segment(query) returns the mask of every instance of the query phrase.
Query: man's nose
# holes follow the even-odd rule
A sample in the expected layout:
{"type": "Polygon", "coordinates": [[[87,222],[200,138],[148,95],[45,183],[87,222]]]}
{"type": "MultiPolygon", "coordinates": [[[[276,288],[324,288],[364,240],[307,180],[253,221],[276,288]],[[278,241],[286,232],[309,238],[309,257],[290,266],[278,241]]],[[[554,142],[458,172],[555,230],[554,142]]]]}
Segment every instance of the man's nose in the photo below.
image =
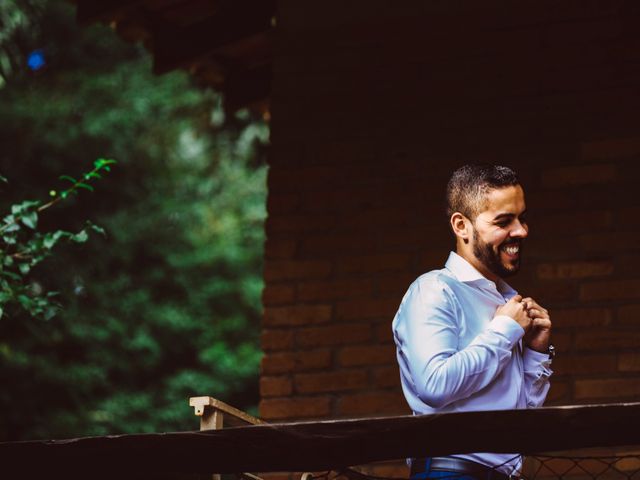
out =
{"type": "Polygon", "coordinates": [[[515,228],[510,232],[510,236],[513,237],[522,238],[526,238],[528,235],[528,227],[524,224],[517,220],[516,219],[514,226],[515,228]]]}

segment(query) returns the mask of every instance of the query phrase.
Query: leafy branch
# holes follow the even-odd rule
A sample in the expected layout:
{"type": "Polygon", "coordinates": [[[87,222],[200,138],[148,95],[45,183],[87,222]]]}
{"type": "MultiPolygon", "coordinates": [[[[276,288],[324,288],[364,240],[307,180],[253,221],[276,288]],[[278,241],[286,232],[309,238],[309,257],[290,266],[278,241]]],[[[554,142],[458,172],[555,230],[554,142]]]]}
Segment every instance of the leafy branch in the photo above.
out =
{"type": "MultiPolygon", "coordinates": [[[[82,190],[95,191],[90,183],[102,178],[103,174],[110,171],[115,160],[101,158],[94,162],[93,169],[76,179],[64,174],[59,178],[72,184],[59,193],[54,190],[50,191],[51,200],[47,202],[28,200],[11,206],[10,213],[3,218],[0,230],[0,318],[8,306],[14,305],[26,311],[32,316],[50,319],[55,315],[60,306],[52,300],[58,294],[54,292],[45,292],[37,282],[30,282],[28,276],[32,269],[52,254],[52,250],[60,241],[65,240],[80,243],[86,242],[88,238],[88,231],[92,230],[104,234],[103,229],[87,221],[84,228],[76,233],[60,230],[43,233],[37,230],[38,220],[41,213],[82,190]]],[[[0,181],[7,181],[0,175],[0,181]]]]}

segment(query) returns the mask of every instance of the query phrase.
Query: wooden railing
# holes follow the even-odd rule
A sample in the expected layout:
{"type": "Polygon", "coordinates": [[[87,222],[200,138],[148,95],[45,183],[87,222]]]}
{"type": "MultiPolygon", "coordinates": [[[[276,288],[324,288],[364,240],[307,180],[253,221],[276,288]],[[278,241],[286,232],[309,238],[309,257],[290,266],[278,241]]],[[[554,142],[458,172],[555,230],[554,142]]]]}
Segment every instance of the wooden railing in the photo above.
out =
{"type": "MultiPolygon", "coordinates": [[[[0,478],[15,479],[69,478],[121,480],[125,478],[166,478],[170,475],[232,473],[238,472],[313,471],[332,470],[379,461],[421,456],[428,451],[432,456],[479,451],[533,453],[583,448],[628,445],[640,445],[640,403],[603,405],[554,407],[536,409],[454,413],[431,415],[270,424],[260,423],[243,426],[190,432],[106,436],[74,439],[0,443],[0,478]]],[[[223,425],[236,409],[208,400],[196,400],[194,407],[201,410],[205,424],[223,425]]]]}

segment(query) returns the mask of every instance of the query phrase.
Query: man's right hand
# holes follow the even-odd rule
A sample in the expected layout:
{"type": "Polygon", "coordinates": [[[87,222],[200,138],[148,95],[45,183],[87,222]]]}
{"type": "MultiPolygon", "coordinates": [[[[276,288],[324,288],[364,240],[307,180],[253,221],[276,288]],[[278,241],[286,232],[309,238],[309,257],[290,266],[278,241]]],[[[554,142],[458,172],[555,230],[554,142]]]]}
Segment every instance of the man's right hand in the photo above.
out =
{"type": "Polygon", "coordinates": [[[516,295],[503,305],[497,308],[495,315],[506,315],[514,319],[525,331],[525,334],[531,328],[532,320],[529,316],[522,301],[522,295],[516,295]]]}

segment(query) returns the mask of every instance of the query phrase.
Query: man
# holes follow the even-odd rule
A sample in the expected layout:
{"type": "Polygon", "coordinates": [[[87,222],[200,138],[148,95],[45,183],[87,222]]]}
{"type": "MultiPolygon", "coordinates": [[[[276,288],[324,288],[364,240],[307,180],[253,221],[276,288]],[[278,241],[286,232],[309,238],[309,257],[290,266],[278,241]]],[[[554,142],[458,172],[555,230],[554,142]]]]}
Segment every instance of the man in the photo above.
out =
{"type": "MultiPolygon", "coordinates": [[[[444,268],[421,275],[409,288],[393,321],[393,328],[404,396],[415,414],[541,407],[549,388],[550,365],[553,349],[550,344],[551,323],[548,312],[533,299],[519,295],[503,279],[518,272],[524,241],[528,234],[524,193],[515,172],[508,167],[488,165],[466,165],[454,172],[447,186],[447,206],[450,225],[456,240],[456,252],[451,252],[444,268]]],[[[522,460],[519,454],[471,453],[447,457],[412,459],[412,478],[472,477],[481,480],[502,480],[519,472],[522,460]]]]}

